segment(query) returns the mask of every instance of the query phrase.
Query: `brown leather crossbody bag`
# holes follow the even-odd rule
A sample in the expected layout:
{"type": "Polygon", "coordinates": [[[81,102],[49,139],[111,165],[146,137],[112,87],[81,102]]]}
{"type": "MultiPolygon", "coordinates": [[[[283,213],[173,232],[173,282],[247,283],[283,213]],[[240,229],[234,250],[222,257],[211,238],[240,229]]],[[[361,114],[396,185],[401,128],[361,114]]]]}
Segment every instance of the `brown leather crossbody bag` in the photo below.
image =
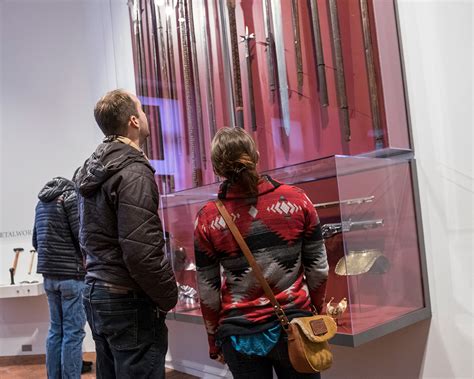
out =
{"type": "Polygon", "coordinates": [[[216,200],[216,205],[218,209],[253,270],[265,293],[272,305],[276,315],[288,337],[288,352],[291,363],[295,370],[301,373],[313,373],[322,371],[330,368],[332,364],[333,358],[328,342],[336,334],[337,328],[336,323],[331,317],[315,314],[312,316],[293,318],[290,322],[274,295],[254,257],[243,238],[224,205],[220,200],[216,200]]]}

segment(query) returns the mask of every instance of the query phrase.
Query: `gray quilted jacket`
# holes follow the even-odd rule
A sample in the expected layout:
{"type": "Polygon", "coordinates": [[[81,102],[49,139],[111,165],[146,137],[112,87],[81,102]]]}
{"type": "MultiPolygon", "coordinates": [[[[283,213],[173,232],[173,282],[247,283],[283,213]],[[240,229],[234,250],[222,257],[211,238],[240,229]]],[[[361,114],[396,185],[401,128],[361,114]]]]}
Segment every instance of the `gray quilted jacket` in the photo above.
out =
{"type": "Polygon", "coordinates": [[[142,290],[163,312],[173,308],[177,301],[177,287],[171,266],[163,251],[164,241],[161,221],[158,215],[159,195],[154,176],[154,171],[146,158],[142,153],[130,146],[117,141],[106,139],[85,163],[76,176],[76,184],[79,194],[80,231],[79,236],[81,250],[86,257],[86,284],[97,280],[125,287],[142,290]]]}

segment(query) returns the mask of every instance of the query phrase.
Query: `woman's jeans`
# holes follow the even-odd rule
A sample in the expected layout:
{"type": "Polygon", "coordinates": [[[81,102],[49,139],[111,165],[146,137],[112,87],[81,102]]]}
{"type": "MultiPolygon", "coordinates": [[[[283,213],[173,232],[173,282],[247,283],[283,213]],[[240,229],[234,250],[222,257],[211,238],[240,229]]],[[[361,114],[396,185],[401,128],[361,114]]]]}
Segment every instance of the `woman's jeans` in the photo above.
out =
{"type": "Polygon", "coordinates": [[[165,315],[160,313],[152,302],[145,294],[132,291],[114,289],[93,284],[87,285],[84,294],[84,304],[96,347],[97,360],[96,365],[97,379],[117,378],[121,379],[134,378],[165,378],[165,357],[168,345],[168,332],[165,323],[165,315]]]}
{"type": "Polygon", "coordinates": [[[282,332],[281,336],[275,347],[271,350],[267,356],[248,355],[240,353],[234,349],[230,338],[226,338],[223,342],[222,347],[224,358],[229,367],[234,379],[273,379],[273,368],[279,379],[321,379],[320,373],[310,374],[302,374],[295,371],[290,362],[288,354],[287,339],[286,334],[282,332]]]}
{"type": "Polygon", "coordinates": [[[44,277],[44,286],[48,300],[50,315],[50,326],[46,342],[46,360],[47,374],[49,379],[73,379],[80,378],[82,365],[82,344],[85,334],[84,329],[86,318],[82,300],[82,295],[84,287],[84,281],[72,279],[61,280],[44,277]]]}

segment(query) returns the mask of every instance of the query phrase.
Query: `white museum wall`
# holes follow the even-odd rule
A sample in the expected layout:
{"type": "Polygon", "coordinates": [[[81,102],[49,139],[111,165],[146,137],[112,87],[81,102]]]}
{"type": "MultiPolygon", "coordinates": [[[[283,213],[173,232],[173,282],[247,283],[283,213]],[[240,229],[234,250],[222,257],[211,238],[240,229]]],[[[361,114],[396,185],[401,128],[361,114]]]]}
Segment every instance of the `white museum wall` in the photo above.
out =
{"type": "MultiPolygon", "coordinates": [[[[102,138],[93,118],[93,108],[97,99],[107,91],[118,87],[135,90],[127,5],[125,0],[0,0],[0,31],[1,51],[0,74],[0,226],[0,284],[9,282],[9,272],[13,259],[13,247],[21,246],[26,250],[20,256],[16,281],[39,279],[36,275],[27,276],[32,227],[37,194],[47,180],[55,176],[71,177],[78,166],[90,155],[102,138]],[[23,236],[16,238],[7,237],[4,232],[21,232],[23,236]]],[[[32,351],[24,354],[44,353],[44,342],[48,326],[48,311],[46,297],[42,296],[0,300],[0,356],[15,355],[21,352],[21,344],[32,344],[32,351]]],[[[84,344],[87,350],[93,350],[93,342],[89,332],[84,344]]]]}
{"type": "MultiPolygon", "coordinates": [[[[422,322],[355,349],[334,346],[335,366],[323,378],[470,378],[474,377],[473,358],[474,327],[472,286],[473,270],[473,140],[472,105],[473,3],[469,1],[398,0],[414,145],[416,154],[433,316],[431,320],[422,322]]],[[[96,99],[107,90],[116,87],[134,88],[126,1],[38,0],[0,0],[0,84],[0,166],[0,231],[30,229],[37,191],[50,176],[70,174],[92,150],[100,138],[91,110],[96,99]]],[[[34,353],[44,353],[43,342],[47,326],[47,306],[43,295],[39,298],[0,300],[0,355],[15,355],[24,340],[34,344],[34,353]]],[[[207,344],[203,326],[169,320],[170,342],[168,365],[201,377],[213,378],[226,375],[226,369],[207,359],[207,344]]],[[[12,259],[11,248],[16,241],[0,239],[0,282],[6,282],[12,259]]],[[[88,333],[87,350],[93,348],[88,333]]]]}

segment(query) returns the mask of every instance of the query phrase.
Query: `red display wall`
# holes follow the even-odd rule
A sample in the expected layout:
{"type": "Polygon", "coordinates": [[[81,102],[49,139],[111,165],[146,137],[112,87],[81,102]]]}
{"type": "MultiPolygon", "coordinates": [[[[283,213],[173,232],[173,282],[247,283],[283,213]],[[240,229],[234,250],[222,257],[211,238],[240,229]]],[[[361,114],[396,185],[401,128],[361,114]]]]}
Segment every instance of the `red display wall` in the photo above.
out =
{"type": "Polygon", "coordinates": [[[394,149],[410,149],[394,6],[392,1],[351,0],[269,1],[268,11],[264,1],[243,0],[239,1],[135,0],[130,7],[137,89],[149,119],[152,132],[148,147],[148,153],[156,169],[162,193],[168,193],[216,182],[210,162],[210,142],[216,130],[224,126],[235,126],[241,108],[243,113],[243,127],[251,133],[257,142],[261,157],[259,169],[263,171],[335,155],[356,155],[373,152],[383,154],[394,149]],[[319,15],[320,35],[324,65],[320,65],[327,85],[327,102],[323,99],[322,73],[318,77],[315,30],[312,16],[316,9],[319,15]],[[241,41],[247,30],[255,35],[249,42],[250,61],[246,56],[246,43],[241,41]],[[270,19],[271,40],[265,28],[267,15],[270,19]],[[342,53],[342,67],[336,60],[338,47],[342,53]],[[277,74],[284,60],[285,75],[277,74]],[[301,47],[301,60],[297,61],[297,45],[301,47]],[[282,106],[282,98],[288,95],[288,106],[282,106]],[[342,72],[345,79],[341,84],[337,79],[342,72]],[[344,91],[347,107],[340,100],[344,91]],[[252,78],[250,87],[248,71],[249,63],[252,78]],[[252,125],[252,107],[255,115],[255,125],[252,125]],[[236,76],[236,70],[240,70],[240,80],[236,76]],[[344,120],[344,114],[348,114],[348,124],[344,120]],[[272,61],[275,70],[268,70],[272,61]],[[233,48],[232,37],[238,42],[233,48]],[[276,85],[270,88],[272,77],[276,85]],[[234,14],[235,29],[231,21],[234,14]],[[277,45],[284,48],[278,52],[277,45]]]}

